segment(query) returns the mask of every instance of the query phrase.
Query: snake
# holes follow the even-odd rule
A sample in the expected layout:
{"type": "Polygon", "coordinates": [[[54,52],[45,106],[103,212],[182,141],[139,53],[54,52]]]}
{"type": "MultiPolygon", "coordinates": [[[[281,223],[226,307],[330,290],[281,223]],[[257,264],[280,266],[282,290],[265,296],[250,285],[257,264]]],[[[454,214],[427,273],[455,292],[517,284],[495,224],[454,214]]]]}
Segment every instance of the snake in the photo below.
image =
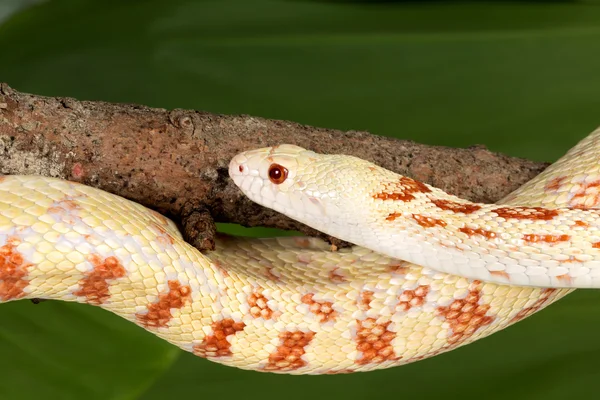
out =
{"type": "Polygon", "coordinates": [[[494,206],[472,203],[350,156],[321,155],[290,144],[242,152],[231,159],[228,173],[241,195],[355,245],[335,251],[322,239],[302,236],[259,238],[218,235],[214,251],[200,252],[184,240],[175,223],[163,215],[130,200],[80,183],[40,176],[12,175],[0,176],[0,303],[26,299],[45,299],[84,303],[112,312],[182,349],[211,361],[247,370],[285,374],[337,374],[370,371],[407,364],[450,351],[504,329],[542,309],[578,288],[595,286],[597,216],[594,209],[599,201],[600,128],[585,138],[558,161],[494,206]],[[468,269],[460,260],[479,256],[468,269]]]}
{"type": "MultiPolygon", "coordinates": [[[[248,151],[236,156],[230,166],[230,174],[236,183],[250,199],[327,234],[390,256],[439,271],[489,282],[538,287],[577,288],[600,288],[600,213],[596,210],[577,207],[508,206],[501,204],[484,204],[467,201],[426,184],[382,168],[368,161],[347,155],[321,154],[293,145],[282,145],[248,151]]],[[[559,200],[569,201],[577,195],[563,196],[562,192],[574,183],[590,186],[600,185],[600,175],[595,161],[583,173],[569,179],[563,175],[555,176],[549,187],[558,186],[559,200]]]]}

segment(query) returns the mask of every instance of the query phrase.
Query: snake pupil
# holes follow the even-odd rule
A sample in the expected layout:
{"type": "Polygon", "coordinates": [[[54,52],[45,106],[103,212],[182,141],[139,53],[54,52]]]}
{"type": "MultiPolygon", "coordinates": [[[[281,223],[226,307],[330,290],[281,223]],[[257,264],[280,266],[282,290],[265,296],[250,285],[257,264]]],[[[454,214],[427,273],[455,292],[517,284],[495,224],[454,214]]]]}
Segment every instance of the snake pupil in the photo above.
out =
{"type": "Polygon", "coordinates": [[[287,168],[284,167],[278,164],[271,164],[268,171],[269,179],[275,184],[280,184],[284,182],[287,178],[288,172],[287,168]]]}

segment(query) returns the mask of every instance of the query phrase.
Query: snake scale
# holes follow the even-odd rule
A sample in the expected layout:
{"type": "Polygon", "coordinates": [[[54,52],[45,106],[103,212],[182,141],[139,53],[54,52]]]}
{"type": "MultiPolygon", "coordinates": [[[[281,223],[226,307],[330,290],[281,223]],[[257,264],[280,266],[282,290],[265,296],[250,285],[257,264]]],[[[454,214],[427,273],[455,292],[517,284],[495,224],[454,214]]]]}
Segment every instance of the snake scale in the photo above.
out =
{"type": "MultiPolygon", "coordinates": [[[[139,325],[184,350],[218,363],[245,369],[290,374],[332,374],[374,370],[409,363],[443,353],[489,335],[529,316],[572,291],[568,287],[592,286],[595,269],[581,265],[595,262],[596,216],[593,210],[600,200],[598,164],[600,133],[596,130],[545,171],[496,205],[477,205],[453,197],[431,187],[346,156],[334,160],[290,145],[241,153],[230,164],[230,177],[249,197],[286,214],[360,244],[367,242],[375,248],[357,246],[336,251],[320,239],[304,237],[264,238],[218,237],[215,251],[203,255],[184,241],[172,220],[121,197],[69,181],[33,176],[3,176],[0,180],[0,302],[34,298],[81,302],[101,307],[139,325]],[[486,253],[498,255],[495,250],[560,264],[544,264],[553,277],[543,281],[539,267],[527,282],[514,262],[502,269],[503,257],[471,270],[445,256],[413,258],[410,249],[423,242],[435,244],[436,251],[486,253]],[[344,209],[325,203],[326,198],[353,198],[346,189],[364,191],[367,187],[349,170],[311,168],[326,160],[362,166],[376,178],[363,209],[344,209]],[[557,254],[574,242],[578,244],[566,259],[540,256],[557,254]],[[363,225],[367,209],[380,219],[373,226],[363,225]],[[406,258],[423,262],[423,266],[399,259],[393,248],[401,248],[406,258]],[[451,264],[461,271],[450,273],[433,268],[451,264]],[[396,234],[395,229],[409,224],[409,234],[396,234]],[[291,198],[293,187],[309,195],[291,198]],[[346,188],[333,175],[344,176],[346,188]],[[303,208],[320,212],[295,213],[303,208]],[[378,230],[386,223],[396,228],[378,230]],[[515,229],[513,237],[503,234],[515,229]],[[312,181],[306,171],[315,172],[312,181]],[[371,235],[377,229],[383,236],[371,235]]],[[[525,261],[522,267],[536,267],[525,261]]]]}

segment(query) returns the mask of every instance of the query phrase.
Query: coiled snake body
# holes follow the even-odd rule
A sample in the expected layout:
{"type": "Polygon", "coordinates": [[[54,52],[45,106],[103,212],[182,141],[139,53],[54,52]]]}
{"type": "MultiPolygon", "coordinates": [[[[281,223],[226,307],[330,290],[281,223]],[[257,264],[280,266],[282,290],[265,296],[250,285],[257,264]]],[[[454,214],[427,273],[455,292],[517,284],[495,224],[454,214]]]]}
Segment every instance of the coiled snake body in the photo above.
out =
{"type": "MultiPolygon", "coordinates": [[[[125,199],[81,184],[33,176],[4,176],[0,183],[0,302],[29,298],[44,298],[93,304],[118,314],[183,349],[216,362],[245,369],[296,374],[346,373],[391,367],[430,357],[482,338],[524,318],[570,292],[556,287],[590,286],[595,275],[589,249],[595,249],[595,214],[581,209],[596,207],[600,131],[594,132],[544,172],[489,211],[511,223],[479,225],[468,219],[483,210],[430,187],[366,164],[375,173],[382,173],[380,196],[364,206],[383,219],[376,223],[397,223],[402,217],[416,222],[401,240],[416,238],[455,251],[493,252],[495,243],[502,251],[522,253],[533,259],[549,260],[539,255],[554,254],[568,243],[576,243],[566,259],[550,258],[568,266],[544,264],[554,275],[537,288],[540,275],[524,283],[515,262],[506,270],[493,263],[476,271],[487,271],[484,280],[449,274],[383,255],[380,248],[355,247],[332,252],[327,244],[315,238],[296,237],[259,239],[225,237],[218,240],[217,250],[204,255],[183,241],[175,225],[163,216],[125,199]],[[421,205],[423,213],[393,210],[388,204],[421,205]],[[570,215],[568,222],[552,225],[555,215],[570,215]],[[433,216],[431,203],[444,213],[433,216]],[[509,237],[502,234],[514,228],[516,233],[509,237]],[[549,211],[568,207],[578,210],[549,211]],[[523,227],[539,229],[524,233],[523,227]]],[[[265,204],[297,218],[290,209],[318,210],[320,217],[306,223],[332,227],[348,216],[360,217],[360,211],[325,205],[325,194],[334,197],[343,188],[326,186],[332,176],[317,173],[314,182],[299,173],[297,156],[309,154],[293,145],[241,154],[232,160],[229,173],[245,193],[267,196],[265,204]],[[306,198],[282,199],[293,185],[309,194],[306,198]]],[[[356,243],[363,239],[353,232],[379,228],[346,225],[333,231],[349,234],[356,243]]],[[[313,153],[308,156],[316,166],[320,156],[313,153]]],[[[368,233],[363,238],[377,237],[368,233]]]]}

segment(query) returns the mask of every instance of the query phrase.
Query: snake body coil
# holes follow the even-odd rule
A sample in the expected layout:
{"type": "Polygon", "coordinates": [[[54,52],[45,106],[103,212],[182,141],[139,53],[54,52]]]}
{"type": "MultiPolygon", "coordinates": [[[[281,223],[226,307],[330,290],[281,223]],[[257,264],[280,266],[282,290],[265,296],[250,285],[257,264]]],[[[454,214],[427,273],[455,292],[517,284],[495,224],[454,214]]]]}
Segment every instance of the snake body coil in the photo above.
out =
{"type": "MultiPolygon", "coordinates": [[[[40,298],[80,302],[99,306],[135,323],[183,349],[216,362],[245,369],[296,374],[346,373],[391,367],[430,357],[482,338],[528,316],[571,291],[564,289],[514,286],[485,282],[440,272],[386,256],[361,246],[334,252],[321,240],[300,237],[259,239],[225,237],[218,240],[216,251],[203,255],[183,241],[175,225],[163,216],[118,196],[72,182],[33,176],[4,176],[0,182],[0,302],[31,298],[40,298]]],[[[560,186],[566,182],[575,182],[595,166],[588,159],[598,160],[597,134],[592,134],[566,157],[512,195],[502,204],[548,208],[568,206],[566,198],[581,191],[576,183],[560,186]]],[[[239,155],[231,164],[233,178],[239,169],[239,155]]],[[[585,192],[578,199],[596,205],[585,192]]],[[[286,179],[293,179],[293,171],[289,170],[286,179]]],[[[250,188],[257,184],[240,182],[250,188]]]]}

